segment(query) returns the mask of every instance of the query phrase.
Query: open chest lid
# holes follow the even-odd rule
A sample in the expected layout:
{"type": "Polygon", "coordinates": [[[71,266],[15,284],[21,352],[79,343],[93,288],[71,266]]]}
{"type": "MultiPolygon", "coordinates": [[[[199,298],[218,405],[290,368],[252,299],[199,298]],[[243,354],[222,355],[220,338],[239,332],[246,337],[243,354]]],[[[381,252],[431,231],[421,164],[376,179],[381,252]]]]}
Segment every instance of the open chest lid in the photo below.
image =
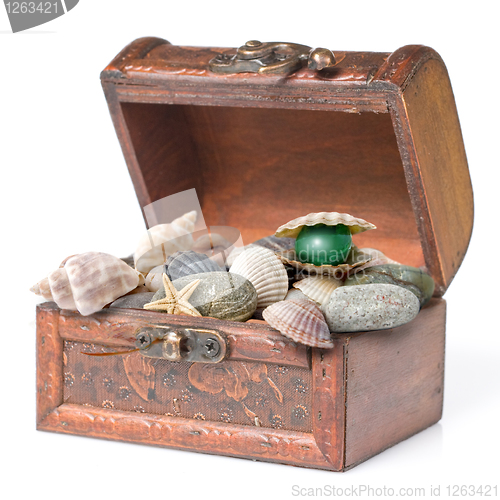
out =
{"type": "Polygon", "coordinates": [[[110,111],[141,206],[195,187],[207,226],[232,226],[240,230],[245,245],[274,233],[279,226],[295,218],[313,212],[346,212],[374,223],[378,229],[354,236],[356,246],[377,248],[396,261],[417,267],[425,266],[436,282],[435,296],[443,296],[466,254],[473,223],[473,199],[468,167],[456,107],[446,67],[437,52],[425,46],[407,46],[391,53],[335,52],[329,68],[307,67],[304,49],[293,65],[278,73],[266,69],[269,65],[284,66],[294,54],[296,44],[270,44],[274,49],[233,71],[226,66],[238,58],[241,50],[259,41],[238,49],[182,47],[157,38],[142,38],[131,43],[102,71],[101,78],[110,111]],[[215,65],[226,67],[220,73],[215,65]]]}

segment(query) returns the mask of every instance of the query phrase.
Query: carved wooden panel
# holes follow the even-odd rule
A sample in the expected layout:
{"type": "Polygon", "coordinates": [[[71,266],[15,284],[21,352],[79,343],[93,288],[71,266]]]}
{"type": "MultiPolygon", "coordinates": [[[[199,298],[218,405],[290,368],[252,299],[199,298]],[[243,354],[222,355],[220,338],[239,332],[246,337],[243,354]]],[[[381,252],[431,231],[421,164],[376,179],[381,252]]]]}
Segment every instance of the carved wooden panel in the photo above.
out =
{"type": "Polygon", "coordinates": [[[92,343],[64,341],[64,402],[95,407],[194,419],[305,432],[312,432],[312,379],[310,370],[298,367],[256,362],[226,361],[216,364],[177,362],[143,357],[140,353],[111,356],[93,356],[88,354],[121,350],[92,343]]]}

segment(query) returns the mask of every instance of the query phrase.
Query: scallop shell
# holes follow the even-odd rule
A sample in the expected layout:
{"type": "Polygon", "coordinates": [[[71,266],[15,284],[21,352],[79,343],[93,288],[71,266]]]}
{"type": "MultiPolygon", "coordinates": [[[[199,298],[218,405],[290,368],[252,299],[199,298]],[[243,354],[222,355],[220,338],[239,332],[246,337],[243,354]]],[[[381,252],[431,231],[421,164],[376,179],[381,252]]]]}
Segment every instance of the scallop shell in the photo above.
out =
{"type": "Polygon", "coordinates": [[[257,308],[264,308],[276,302],[284,299],[288,290],[288,276],[285,268],[283,264],[272,251],[263,247],[250,245],[237,256],[230,269],[231,273],[239,274],[249,280],[254,286],[257,292],[258,301],[257,308]]]}
{"type": "Polygon", "coordinates": [[[30,290],[48,300],[54,300],[60,308],[79,311],[84,317],[100,310],[106,305],[134,289],[143,283],[143,276],[135,270],[128,266],[123,260],[108,254],[96,252],[89,252],[73,256],[65,260],[60,268],[49,274],[47,278],[33,286],[30,290]]]}
{"type": "Polygon", "coordinates": [[[219,265],[209,258],[203,253],[199,253],[192,251],[181,251],[173,254],[168,258],[165,265],[167,274],[172,281],[182,277],[194,274],[212,272],[226,272],[219,265]]]}
{"type": "Polygon", "coordinates": [[[311,276],[294,283],[293,287],[300,290],[302,292],[310,299],[321,305],[327,302],[334,290],[343,285],[343,282],[335,278],[327,276],[311,276]]]}
{"type": "Polygon", "coordinates": [[[164,263],[167,257],[180,250],[189,250],[192,246],[194,242],[192,234],[194,230],[195,223],[197,215],[197,211],[191,211],[176,219],[172,222],[168,224],[161,224],[151,227],[140,239],[134,254],[134,261],[136,270],[146,275],[152,268],[164,263]]]}
{"type": "Polygon", "coordinates": [[[281,237],[287,237],[296,238],[304,226],[314,226],[319,224],[323,224],[333,226],[340,224],[348,226],[352,235],[372,229],[376,229],[376,226],[362,219],[354,217],[348,214],[335,212],[322,212],[320,213],[312,213],[295,219],[279,227],[274,236],[281,237]]]}
{"type": "Polygon", "coordinates": [[[291,266],[298,270],[300,274],[307,273],[314,275],[326,275],[341,279],[347,275],[349,271],[365,264],[369,262],[373,259],[372,255],[366,254],[360,251],[357,247],[353,245],[346,262],[337,266],[328,265],[316,266],[315,265],[298,261],[295,250],[291,250],[284,252],[277,252],[276,255],[282,262],[291,266]]]}
{"type": "Polygon", "coordinates": [[[298,289],[294,288],[291,288],[287,293],[284,300],[302,299],[307,300],[309,299],[303,292],[298,289]]]}
{"type": "Polygon", "coordinates": [[[243,252],[247,250],[256,246],[257,245],[251,244],[244,246],[237,246],[232,249],[226,259],[226,265],[230,267],[231,267],[238,256],[243,252]]]}
{"type": "Polygon", "coordinates": [[[275,303],[264,310],[263,316],[270,326],[278,330],[285,336],[299,343],[314,347],[325,348],[332,348],[333,344],[327,323],[321,310],[317,304],[310,300],[298,299],[292,299],[275,303]]]}

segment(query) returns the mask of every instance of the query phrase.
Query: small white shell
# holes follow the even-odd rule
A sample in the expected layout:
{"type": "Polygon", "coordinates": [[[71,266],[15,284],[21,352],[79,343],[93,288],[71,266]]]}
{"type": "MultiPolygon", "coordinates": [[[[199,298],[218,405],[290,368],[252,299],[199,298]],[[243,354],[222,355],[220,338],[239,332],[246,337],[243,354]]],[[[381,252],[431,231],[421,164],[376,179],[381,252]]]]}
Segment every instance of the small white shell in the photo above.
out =
{"type": "Polygon", "coordinates": [[[335,289],[343,285],[343,281],[327,276],[310,276],[294,283],[293,287],[300,290],[310,299],[321,305],[327,302],[335,289]]]}
{"type": "Polygon", "coordinates": [[[319,213],[311,213],[305,216],[299,217],[279,227],[274,236],[281,237],[289,237],[296,238],[304,226],[314,226],[319,224],[323,224],[333,226],[340,224],[348,226],[352,234],[356,234],[368,230],[377,228],[376,226],[364,220],[365,219],[356,218],[348,214],[335,212],[323,212],[319,213]]]}
{"type": "Polygon", "coordinates": [[[196,211],[191,211],[176,219],[169,224],[161,224],[151,227],[140,239],[134,254],[134,261],[136,270],[146,275],[153,268],[165,262],[166,258],[177,251],[190,249],[194,242],[192,234],[194,230],[197,215],[196,211]]]}
{"type": "Polygon", "coordinates": [[[278,302],[270,306],[263,311],[263,318],[267,321],[269,325],[278,330],[285,336],[295,341],[309,346],[323,348],[332,348],[333,344],[327,324],[323,314],[317,304],[310,300],[291,299],[289,300],[278,302]]]}
{"type": "Polygon", "coordinates": [[[145,284],[148,290],[148,291],[155,292],[164,286],[163,285],[162,276],[165,271],[165,266],[162,264],[157,266],[150,270],[145,279],[145,284]]]}
{"type": "Polygon", "coordinates": [[[61,309],[77,310],[85,316],[101,310],[105,306],[134,289],[143,282],[143,276],[120,259],[108,254],[96,252],[88,252],[73,256],[65,260],[60,268],[52,272],[43,280],[32,287],[31,291],[49,300],[54,300],[61,309]]]}
{"type": "Polygon", "coordinates": [[[242,276],[249,280],[254,286],[257,292],[258,301],[257,308],[264,308],[278,301],[282,301],[286,295],[288,290],[288,276],[285,268],[283,264],[271,250],[258,246],[249,245],[235,259],[229,271],[242,276]]]}

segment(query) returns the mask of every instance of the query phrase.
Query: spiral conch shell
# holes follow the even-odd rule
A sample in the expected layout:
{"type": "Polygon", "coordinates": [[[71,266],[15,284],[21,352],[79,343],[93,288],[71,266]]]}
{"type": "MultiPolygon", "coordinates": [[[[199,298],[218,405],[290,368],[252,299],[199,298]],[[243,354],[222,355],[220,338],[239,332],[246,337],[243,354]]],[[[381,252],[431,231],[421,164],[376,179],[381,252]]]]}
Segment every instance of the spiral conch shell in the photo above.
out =
{"type": "Polygon", "coordinates": [[[78,310],[84,317],[100,310],[106,305],[134,289],[144,281],[143,276],[120,259],[109,254],[96,252],[88,252],[76,255],[64,260],[60,268],[51,273],[43,280],[33,286],[30,290],[46,299],[55,301],[61,309],[78,310]]]}
{"type": "Polygon", "coordinates": [[[280,333],[296,342],[304,344],[309,346],[323,348],[333,348],[333,343],[328,326],[321,310],[317,304],[310,300],[298,299],[291,299],[278,302],[270,306],[263,311],[263,318],[267,321],[270,326],[280,331],[280,333]]]}
{"type": "Polygon", "coordinates": [[[288,289],[288,276],[285,268],[283,264],[272,251],[266,248],[255,245],[249,245],[236,257],[229,271],[242,276],[249,280],[256,289],[258,301],[257,308],[264,308],[278,301],[282,301],[286,296],[288,289]]]}
{"type": "Polygon", "coordinates": [[[331,226],[342,224],[349,227],[351,234],[355,234],[372,229],[376,229],[376,226],[366,221],[366,220],[354,217],[348,214],[335,212],[323,212],[319,213],[312,213],[305,216],[299,217],[279,227],[274,236],[281,237],[287,237],[296,238],[304,226],[314,226],[319,224],[323,224],[331,226]]]}
{"type": "Polygon", "coordinates": [[[194,230],[197,215],[197,211],[191,211],[176,219],[168,224],[159,224],[150,228],[140,239],[134,254],[134,261],[136,270],[146,275],[153,268],[165,262],[167,257],[178,251],[187,250],[191,249],[194,242],[192,234],[194,230]]]}

